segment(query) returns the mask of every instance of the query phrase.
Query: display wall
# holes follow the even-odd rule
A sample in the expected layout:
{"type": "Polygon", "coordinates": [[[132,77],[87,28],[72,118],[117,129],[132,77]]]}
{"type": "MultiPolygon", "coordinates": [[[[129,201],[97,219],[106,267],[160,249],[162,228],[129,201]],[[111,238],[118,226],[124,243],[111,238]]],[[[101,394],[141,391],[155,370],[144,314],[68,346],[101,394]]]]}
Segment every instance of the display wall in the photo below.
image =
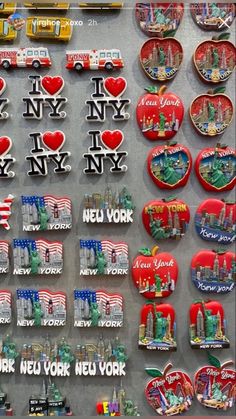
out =
{"type": "MultiPolygon", "coordinates": [[[[126,1],[124,9],[118,12],[85,12],[73,8],[67,12],[66,16],[84,23],[74,27],[72,39],[68,44],[52,42],[33,42],[26,37],[23,28],[13,46],[45,45],[49,48],[52,61],[51,70],[41,69],[39,74],[60,75],[65,79],[64,96],[69,98],[65,108],[67,114],[66,120],[55,120],[45,117],[40,121],[22,119],[24,108],[22,100],[30,89],[28,75],[38,73],[29,69],[13,69],[8,72],[1,69],[0,74],[7,82],[6,95],[10,101],[8,109],[11,118],[1,122],[1,135],[7,135],[12,138],[13,144],[12,154],[17,160],[14,166],[15,178],[7,180],[0,179],[0,197],[12,192],[15,197],[11,219],[11,231],[0,230],[0,239],[11,240],[18,237],[38,237],[62,241],[64,245],[64,270],[61,276],[13,276],[12,271],[7,275],[1,275],[1,289],[10,289],[13,294],[13,320],[9,326],[1,325],[1,335],[11,334],[20,349],[22,344],[42,340],[48,333],[52,341],[65,337],[73,347],[97,339],[102,332],[104,339],[119,336],[121,342],[126,345],[128,354],[127,374],[121,381],[127,392],[127,397],[135,401],[142,416],[155,416],[144,395],[144,388],[149,379],[144,368],[154,366],[162,370],[167,362],[172,362],[175,368],[182,368],[193,378],[195,370],[207,363],[206,351],[192,350],[188,341],[188,309],[193,300],[201,298],[214,298],[213,295],[201,294],[191,282],[190,267],[192,255],[202,248],[215,249],[214,243],[203,242],[194,229],[193,217],[200,202],[208,197],[233,198],[234,192],[210,193],[201,188],[193,169],[188,185],[173,192],[190,206],[191,214],[190,227],[181,241],[163,241],[158,244],[161,251],[170,251],[178,261],[180,272],[177,288],[167,300],[175,307],[177,318],[177,352],[171,353],[138,350],[138,331],[141,307],[146,302],[134,286],[131,276],[123,277],[83,277],[79,275],[79,238],[123,240],[129,244],[130,265],[140,247],[151,247],[156,243],[147,233],[142,223],[141,214],[144,204],[155,198],[164,198],[170,195],[169,191],[160,189],[153,183],[146,170],[146,157],[154,144],[145,139],[137,125],[135,114],[136,104],[145,87],[152,84],[140,68],[138,55],[142,44],[147,38],[136,23],[133,1],[126,1]],[[86,103],[94,89],[89,77],[108,73],[83,71],[80,75],[65,68],[65,50],[120,48],[126,65],[120,72],[111,74],[115,77],[119,74],[126,78],[128,85],[125,96],[131,99],[129,110],[131,117],[125,122],[114,123],[108,111],[106,123],[90,123],[85,120],[87,113],[86,103]],[[75,288],[103,289],[112,292],[120,292],[124,297],[124,327],[120,329],[105,329],[73,328],[73,292],[75,288]],[[68,314],[66,326],[59,328],[16,327],[16,288],[33,288],[47,288],[66,292],[68,314]],[[67,231],[32,233],[23,233],[20,199],[21,195],[48,194],[71,197],[73,208],[73,228],[67,231]],[[50,173],[44,177],[27,177],[28,163],[24,161],[31,147],[28,136],[31,131],[62,130],[67,138],[65,149],[72,153],[68,162],[73,169],[67,175],[50,173]],[[83,197],[85,193],[103,192],[108,184],[115,189],[121,189],[124,184],[132,195],[136,207],[133,225],[104,225],[82,224],[83,197]],[[128,151],[128,172],[112,175],[106,166],[103,175],[84,175],[85,160],[81,157],[91,143],[87,133],[91,129],[117,129],[123,129],[125,139],[122,148],[128,151]]],[[[185,3],[184,18],[175,36],[182,44],[184,51],[183,63],[176,77],[168,83],[168,89],[181,97],[185,107],[185,115],[183,123],[175,138],[180,143],[188,146],[194,159],[202,148],[216,145],[218,138],[204,138],[197,134],[190,122],[188,111],[191,101],[198,95],[207,91],[210,87],[201,81],[193,68],[192,55],[199,42],[211,38],[212,32],[205,32],[195,25],[190,14],[189,5],[185,3]]],[[[110,399],[114,387],[120,384],[120,377],[77,377],[72,373],[69,378],[56,378],[55,382],[67,400],[75,415],[92,416],[96,414],[96,401],[110,399]]],[[[19,375],[18,359],[14,375],[1,374],[0,386],[8,395],[16,414],[26,415],[30,395],[39,393],[42,383],[42,377],[19,375]]],[[[215,299],[223,303],[231,344],[230,349],[218,350],[213,352],[222,362],[234,358],[235,336],[235,296],[233,292],[225,295],[217,295],[215,299]]],[[[232,415],[232,411],[207,410],[194,399],[189,414],[193,416],[232,415]]],[[[233,147],[235,135],[233,122],[220,141],[233,147]]],[[[226,83],[226,92],[234,102],[235,80],[233,75],[226,83]]],[[[34,13],[22,9],[24,17],[34,13]]],[[[230,31],[233,42],[235,33],[232,25],[230,31]]]]}

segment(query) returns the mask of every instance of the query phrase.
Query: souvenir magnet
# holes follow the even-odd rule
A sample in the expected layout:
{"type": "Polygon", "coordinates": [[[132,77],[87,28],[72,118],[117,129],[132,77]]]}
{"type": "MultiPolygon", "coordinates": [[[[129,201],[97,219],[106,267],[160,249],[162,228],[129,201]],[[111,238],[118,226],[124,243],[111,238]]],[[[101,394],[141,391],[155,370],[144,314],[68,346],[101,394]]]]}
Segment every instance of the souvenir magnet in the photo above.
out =
{"type": "Polygon", "coordinates": [[[48,39],[56,41],[69,41],[72,35],[73,27],[71,19],[58,17],[44,16],[33,16],[31,17],[27,17],[26,22],[26,36],[32,39],[44,39],[42,40],[48,39]]]}
{"type": "Polygon", "coordinates": [[[168,140],[176,135],[182,123],[184,112],[184,106],[182,101],[178,96],[171,92],[165,93],[166,86],[162,86],[159,90],[156,86],[151,86],[145,89],[148,93],[140,97],[137,105],[136,112],[137,123],[143,134],[146,138],[152,141],[161,140],[168,140]]]}
{"type": "Polygon", "coordinates": [[[123,187],[122,190],[114,192],[112,191],[111,187],[107,186],[104,193],[94,193],[91,195],[87,194],[84,196],[83,209],[83,223],[105,223],[124,224],[133,222],[133,215],[135,207],[133,203],[132,198],[126,187],[123,187]]]}
{"type": "Polygon", "coordinates": [[[173,366],[169,362],[165,367],[163,372],[155,368],[146,368],[145,371],[153,378],[147,385],[145,389],[145,395],[148,402],[156,412],[160,415],[168,416],[179,415],[186,411],[188,411],[192,403],[194,392],[193,385],[189,375],[180,370],[173,371],[169,372],[173,366]]]}
{"type": "Polygon", "coordinates": [[[118,150],[122,143],[124,139],[123,132],[119,130],[112,131],[108,130],[102,132],[93,130],[88,132],[91,138],[92,145],[88,148],[88,152],[83,154],[83,157],[86,161],[87,165],[85,169],[83,169],[84,174],[98,174],[100,175],[104,173],[104,161],[109,161],[110,165],[109,171],[112,173],[121,173],[126,172],[128,168],[127,165],[122,164],[123,159],[128,156],[128,151],[120,151],[118,150]]]}
{"type": "Polygon", "coordinates": [[[64,79],[60,76],[48,76],[30,75],[28,78],[32,84],[32,90],[28,92],[29,96],[27,97],[23,97],[22,100],[25,105],[25,110],[22,116],[26,119],[34,119],[39,120],[43,118],[44,114],[44,107],[50,108],[49,109],[48,117],[52,119],[63,119],[67,116],[65,111],[61,111],[61,107],[67,103],[67,97],[61,97],[60,93],[64,87],[64,79]]]}
{"type": "Polygon", "coordinates": [[[196,212],[195,217],[195,227],[198,234],[203,240],[217,242],[221,244],[228,244],[233,243],[235,239],[236,223],[236,204],[233,202],[211,198],[203,201],[199,206],[196,212]]]}
{"type": "Polygon", "coordinates": [[[201,250],[194,255],[191,262],[191,275],[193,284],[201,291],[211,293],[215,293],[220,294],[229,292],[233,290],[235,285],[236,277],[236,254],[232,252],[224,250],[219,249],[217,250],[201,250]]]}
{"type": "Polygon", "coordinates": [[[216,349],[229,348],[230,344],[229,339],[225,336],[226,330],[226,321],[224,316],[224,312],[222,304],[217,301],[213,301],[209,300],[206,301],[202,300],[196,300],[190,307],[189,316],[190,314],[190,325],[189,329],[190,339],[190,344],[193,349],[216,349]]]}
{"type": "Polygon", "coordinates": [[[66,377],[70,376],[70,370],[71,364],[74,360],[74,356],[72,352],[71,347],[68,343],[64,337],[58,342],[52,343],[47,335],[43,343],[37,342],[32,342],[32,344],[24,344],[21,351],[20,374],[27,375],[41,375],[58,376],[66,377]]]}
{"type": "Polygon", "coordinates": [[[71,200],[66,197],[56,197],[52,195],[36,196],[21,196],[22,204],[23,231],[35,231],[58,230],[66,230],[71,228],[72,226],[71,200]]]}
{"type": "Polygon", "coordinates": [[[125,346],[121,344],[118,337],[112,340],[105,341],[102,335],[100,335],[97,341],[97,344],[91,343],[84,344],[82,345],[80,344],[76,346],[75,357],[76,360],[75,365],[75,376],[92,376],[96,375],[101,376],[126,376],[126,362],[128,358],[125,346]]]}
{"type": "Polygon", "coordinates": [[[5,274],[9,272],[9,245],[7,241],[4,241],[0,240],[0,274],[5,274]]]}
{"type": "Polygon", "coordinates": [[[71,166],[65,163],[67,159],[72,154],[68,151],[63,151],[62,149],[65,143],[66,139],[65,134],[61,131],[58,130],[53,132],[49,131],[42,133],[38,132],[34,132],[29,134],[29,138],[33,141],[33,147],[30,151],[30,155],[26,156],[24,160],[29,161],[30,166],[30,170],[27,172],[28,176],[46,176],[48,173],[48,164],[52,162],[55,166],[54,169],[54,173],[67,173],[71,171],[71,166]]]}
{"type": "Polygon", "coordinates": [[[135,258],[132,264],[132,275],[133,281],[140,294],[149,299],[152,299],[157,297],[162,298],[168,297],[175,289],[178,276],[178,265],[176,259],[170,253],[164,252],[158,254],[158,246],[154,246],[152,250],[145,248],[139,250],[140,255],[135,258]]]}
{"type": "Polygon", "coordinates": [[[129,267],[128,252],[128,247],[127,243],[123,242],[117,242],[115,243],[109,240],[96,240],[92,239],[90,240],[80,240],[80,275],[127,275],[129,267]]]}
{"type": "Polygon", "coordinates": [[[9,22],[7,18],[0,18],[0,25],[1,29],[0,36],[0,41],[3,42],[10,42],[14,41],[17,37],[17,32],[14,28],[9,22]]]}
{"type": "Polygon", "coordinates": [[[197,71],[200,76],[204,81],[209,82],[216,83],[226,81],[231,75],[234,69],[235,65],[235,47],[232,43],[227,40],[229,38],[230,34],[223,33],[217,37],[213,37],[212,40],[208,40],[203,42],[199,44],[194,53],[193,58],[194,64],[197,71]]]}
{"type": "Polygon", "coordinates": [[[183,58],[183,49],[181,43],[175,39],[170,37],[161,39],[157,38],[153,38],[146,41],[143,45],[140,51],[139,56],[141,66],[145,73],[151,80],[163,82],[163,81],[167,81],[175,77],[181,65],[183,58]]]}
{"type": "Polygon", "coordinates": [[[14,416],[14,414],[13,410],[11,406],[11,404],[7,399],[7,394],[0,388],[0,411],[2,416],[14,416]]]}
{"type": "Polygon", "coordinates": [[[112,294],[105,291],[84,289],[85,290],[74,290],[74,327],[123,327],[123,297],[119,294],[112,294]]]}
{"type": "Polygon", "coordinates": [[[127,399],[125,390],[121,382],[120,388],[114,387],[112,395],[112,401],[103,401],[97,402],[96,407],[96,411],[98,416],[140,416],[139,411],[138,413],[138,408],[135,404],[131,399],[127,399]]]}
{"type": "Polygon", "coordinates": [[[49,242],[48,240],[42,239],[33,240],[29,239],[14,239],[13,243],[14,268],[13,273],[15,275],[34,275],[61,274],[63,270],[63,243],[58,241],[49,242]]]}
{"type": "MultiPolygon", "coordinates": [[[[9,115],[4,109],[8,104],[10,102],[8,98],[0,98],[0,120],[8,119],[9,115]]],[[[1,77],[0,78],[0,97],[3,94],[6,88],[6,84],[5,80],[1,77]]]]}
{"type": "Polygon", "coordinates": [[[0,290],[0,324],[10,324],[12,319],[12,295],[10,291],[8,290],[0,290]]]}
{"type": "Polygon", "coordinates": [[[202,405],[206,407],[225,411],[234,406],[235,402],[235,380],[236,376],[235,374],[235,370],[227,368],[235,363],[232,361],[227,361],[222,364],[220,362],[216,357],[208,353],[208,365],[201,368],[195,373],[194,382],[194,389],[197,399],[202,405]]]}
{"type": "Polygon", "coordinates": [[[28,47],[26,48],[0,48],[0,66],[7,70],[11,68],[32,68],[39,69],[42,67],[51,67],[51,61],[48,49],[44,47],[34,48],[36,47],[28,47]]]}
{"type": "Polygon", "coordinates": [[[215,3],[199,2],[190,4],[190,8],[193,19],[201,29],[212,31],[228,30],[233,22],[235,15],[235,3],[215,3]]]}
{"type": "Polygon", "coordinates": [[[142,213],[142,218],[144,226],[146,230],[155,240],[168,239],[173,239],[177,240],[181,239],[184,235],[187,229],[190,219],[190,212],[189,208],[185,202],[179,199],[172,197],[166,198],[167,199],[149,201],[144,207],[142,213]]]}
{"type": "Polygon", "coordinates": [[[66,68],[70,70],[74,69],[80,72],[83,70],[101,70],[106,69],[104,70],[110,71],[116,69],[120,69],[124,67],[124,62],[122,58],[121,53],[119,49],[102,49],[100,50],[74,50],[66,51],[66,62],[67,60],[66,68]]]}
{"type": "Polygon", "coordinates": [[[39,395],[34,394],[30,397],[29,402],[29,416],[74,416],[69,406],[66,405],[66,399],[61,393],[57,386],[51,382],[51,378],[50,375],[46,382],[44,378],[41,391],[39,395]]]}
{"type": "Polygon", "coordinates": [[[155,350],[160,351],[177,351],[176,334],[176,329],[175,312],[173,308],[170,304],[164,304],[148,303],[143,306],[141,312],[141,316],[139,328],[139,339],[138,343],[139,349],[155,350]]]}
{"type": "Polygon", "coordinates": [[[174,36],[181,22],[184,12],[184,3],[162,3],[150,1],[151,2],[136,2],[136,19],[139,24],[140,28],[149,36],[154,36],[160,38],[162,38],[169,35],[174,36]]]}
{"type": "Polygon", "coordinates": [[[202,135],[211,137],[223,134],[232,121],[234,112],[234,108],[233,104],[231,100],[228,96],[224,94],[225,89],[224,87],[220,87],[210,91],[209,90],[207,94],[203,94],[195,98],[192,102],[189,109],[190,117],[195,129],[202,135]]]}
{"type": "MultiPolygon", "coordinates": [[[[0,370],[1,374],[4,373],[14,373],[15,371],[15,361],[19,354],[17,351],[16,345],[12,340],[8,334],[5,338],[1,338],[0,341],[0,370]]],[[[1,405],[1,401],[0,399],[0,403],[1,405]]],[[[0,406],[0,410],[1,412],[1,408],[0,406]]]]}
{"type": "Polygon", "coordinates": [[[47,289],[41,289],[37,290],[31,289],[18,289],[16,292],[17,299],[16,303],[17,315],[17,326],[34,326],[38,327],[43,326],[64,326],[66,323],[66,295],[63,291],[54,292],[47,289]]]}
{"type": "Polygon", "coordinates": [[[196,159],[195,164],[195,169],[197,177],[202,186],[208,191],[220,192],[233,189],[236,183],[236,173],[235,175],[236,157],[235,150],[234,150],[226,145],[222,145],[218,143],[215,148],[206,148],[200,151],[196,159]]]}
{"type": "Polygon", "coordinates": [[[192,158],[189,150],[185,145],[178,144],[174,141],[171,141],[168,145],[157,146],[151,150],[148,156],[147,162],[147,166],[149,174],[154,182],[159,188],[164,189],[174,189],[185,185],[188,181],[190,174],[192,166],[192,158]]]}
{"type": "Polygon", "coordinates": [[[91,99],[86,101],[85,104],[88,105],[89,113],[86,117],[87,122],[104,122],[106,119],[106,109],[107,107],[111,109],[113,113],[112,118],[115,121],[124,121],[130,119],[130,114],[126,111],[126,107],[130,106],[131,100],[123,98],[123,94],[127,87],[127,82],[125,78],[121,77],[114,78],[112,77],[105,78],[101,77],[93,77],[89,80],[94,84],[94,91],[91,95],[91,99]]]}
{"type": "Polygon", "coordinates": [[[1,138],[0,136],[0,179],[7,179],[12,178],[15,176],[15,172],[9,170],[10,166],[15,163],[16,159],[9,154],[8,154],[10,151],[12,147],[12,141],[10,137],[6,136],[2,136],[1,138]]]}
{"type": "Polygon", "coordinates": [[[0,226],[7,230],[10,230],[9,219],[11,215],[11,207],[13,203],[14,199],[14,196],[10,194],[5,198],[1,201],[0,202],[0,226]]]}

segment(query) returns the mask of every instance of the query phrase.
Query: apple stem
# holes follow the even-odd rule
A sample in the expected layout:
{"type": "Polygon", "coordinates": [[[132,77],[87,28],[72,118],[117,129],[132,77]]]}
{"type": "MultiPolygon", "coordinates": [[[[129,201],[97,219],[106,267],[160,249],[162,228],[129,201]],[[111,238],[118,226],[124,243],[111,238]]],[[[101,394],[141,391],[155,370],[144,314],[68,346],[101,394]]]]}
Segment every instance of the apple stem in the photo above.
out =
{"type": "Polygon", "coordinates": [[[214,90],[213,89],[209,89],[208,91],[207,89],[207,94],[213,95],[214,94],[214,90]]]}
{"type": "Polygon", "coordinates": [[[231,360],[225,362],[221,365],[221,369],[225,368],[225,367],[230,365],[234,365],[234,362],[231,360]]]}
{"type": "Polygon", "coordinates": [[[159,96],[163,95],[166,90],[167,90],[167,86],[166,85],[162,85],[164,86],[161,86],[158,92],[158,96],[159,96]]]}
{"type": "Polygon", "coordinates": [[[163,374],[165,377],[167,373],[173,366],[171,363],[169,363],[165,366],[163,374]]]}
{"type": "Polygon", "coordinates": [[[153,257],[154,256],[158,253],[159,248],[157,245],[155,246],[151,249],[151,253],[153,257]]]}

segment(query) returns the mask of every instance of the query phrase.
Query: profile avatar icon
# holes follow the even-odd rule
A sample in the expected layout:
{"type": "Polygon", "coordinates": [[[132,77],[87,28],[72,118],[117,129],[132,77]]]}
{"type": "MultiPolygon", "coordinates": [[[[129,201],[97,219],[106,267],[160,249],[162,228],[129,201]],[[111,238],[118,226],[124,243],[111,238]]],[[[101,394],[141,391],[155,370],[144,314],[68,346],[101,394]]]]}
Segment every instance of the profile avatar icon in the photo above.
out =
{"type": "Polygon", "coordinates": [[[9,24],[14,30],[19,31],[24,27],[25,23],[25,18],[19,13],[15,13],[11,15],[10,15],[7,20],[9,24]]]}

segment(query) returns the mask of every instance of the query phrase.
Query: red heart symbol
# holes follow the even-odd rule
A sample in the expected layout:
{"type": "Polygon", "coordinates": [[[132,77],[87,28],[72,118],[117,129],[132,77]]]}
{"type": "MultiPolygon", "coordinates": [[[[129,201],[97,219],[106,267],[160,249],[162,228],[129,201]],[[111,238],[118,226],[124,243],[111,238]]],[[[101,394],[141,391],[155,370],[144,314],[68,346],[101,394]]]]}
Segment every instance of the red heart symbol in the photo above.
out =
{"type": "Polygon", "coordinates": [[[12,140],[8,137],[0,137],[0,156],[2,156],[2,157],[7,154],[10,149],[11,149],[12,145],[12,140]]]}
{"type": "Polygon", "coordinates": [[[59,151],[62,147],[65,141],[65,136],[63,132],[61,131],[57,131],[53,132],[47,131],[42,136],[42,140],[44,145],[50,150],[55,151],[59,151]]]}
{"type": "Polygon", "coordinates": [[[119,130],[111,131],[107,130],[101,133],[101,141],[105,147],[112,150],[116,150],[120,146],[123,141],[123,133],[119,130]]]}
{"type": "Polygon", "coordinates": [[[122,95],[125,90],[127,86],[127,83],[125,79],[121,77],[115,78],[111,77],[104,79],[104,88],[108,94],[109,94],[115,97],[122,95]]]}
{"type": "Polygon", "coordinates": [[[0,77],[0,95],[3,93],[6,87],[6,83],[4,79],[0,77]]]}
{"type": "Polygon", "coordinates": [[[49,76],[46,76],[41,79],[41,83],[44,90],[51,95],[59,94],[62,89],[63,89],[64,85],[64,81],[62,77],[58,76],[53,77],[49,76]]]}

